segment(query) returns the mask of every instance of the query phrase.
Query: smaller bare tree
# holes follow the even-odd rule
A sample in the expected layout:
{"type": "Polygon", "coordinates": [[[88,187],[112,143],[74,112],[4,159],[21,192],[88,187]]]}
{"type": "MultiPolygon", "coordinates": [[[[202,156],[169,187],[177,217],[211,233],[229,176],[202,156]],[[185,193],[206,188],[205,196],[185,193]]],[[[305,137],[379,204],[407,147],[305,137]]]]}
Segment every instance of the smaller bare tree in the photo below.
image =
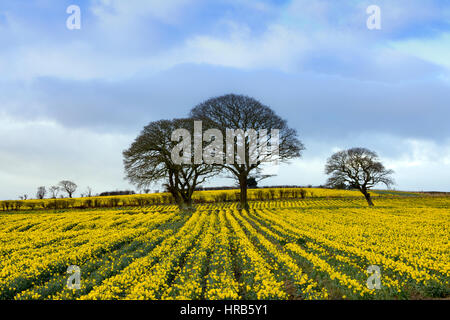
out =
{"type": "Polygon", "coordinates": [[[19,195],[19,199],[22,200],[27,200],[28,199],[28,195],[26,194],[22,195],[19,195]]]}
{"type": "Polygon", "coordinates": [[[64,180],[59,182],[59,185],[63,191],[67,192],[69,198],[72,198],[72,194],[76,191],[77,187],[77,185],[73,182],[68,180],[64,180]]]}
{"type": "Polygon", "coordinates": [[[59,190],[60,192],[60,187],[55,185],[50,187],[49,188],[49,192],[51,193],[52,197],[52,198],[56,199],[58,196],[59,190]]]}
{"type": "Polygon", "coordinates": [[[45,187],[46,186],[41,186],[39,187],[38,187],[36,195],[37,200],[38,199],[44,199],[45,195],[46,195],[47,191],[45,187]]]}
{"type": "Polygon", "coordinates": [[[382,163],[380,162],[376,153],[365,148],[353,148],[346,150],[337,152],[328,159],[325,169],[325,173],[332,176],[327,180],[327,185],[331,187],[346,185],[352,188],[358,189],[364,196],[370,207],[374,205],[370,195],[369,190],[376,185],[380,184],[384,184],[389,188],[394,182],[390,176],[393,174],[393,170],[386,169],[382,163]]]}

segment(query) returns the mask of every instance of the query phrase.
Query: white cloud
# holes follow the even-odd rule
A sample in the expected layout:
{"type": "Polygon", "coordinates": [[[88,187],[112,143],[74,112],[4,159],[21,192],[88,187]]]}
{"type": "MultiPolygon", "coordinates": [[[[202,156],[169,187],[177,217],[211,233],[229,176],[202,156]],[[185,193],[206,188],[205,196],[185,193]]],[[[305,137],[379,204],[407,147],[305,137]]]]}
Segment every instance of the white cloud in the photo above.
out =
{"type": "Polygon", "coordinates": [[[393,169],[410,168],[424,166],[428,166],[438,168],[443,168],[450,165],[450,140],[440,144],[430,140],[418,139],[411,139],[410,138],[402,140],[402,147],[405,151],[398,157],[389,161],[390,165],[393,169]]]}
{"type": "Polygon", "coordinates": [[[308,41],[303,35],[282,25],[270,25],[262,35],[255,37],[247,26],[230,22],[230,34],[225,38],[221,38],[205,35],[198,35],[188,39],[183,47],[174,49],[168,57],[177,63],[203,63],[244,69],[267,68],[273,68],[285,71],[292,71],[292,67],[298,64],[304,55],[310,48],[308,41]]]}
{"type": "Polygon", "coordinates": [[[438,143],[429,140],[409,139],[404,139],[402,143],[403,153],[396,157],[386,158],[386,166],[395,170],[395,179],[397,183],[396,188],[401,190],[422,191],[449,191],[448,181],[450,181],[450,142],[449,140],[438,143]]]}
{"type": "Polygon", "coordinates": [[[392,45],[395,49],[406,54],[414,56],[419,58],[442,66],[448,69],[450,73],[450,33],[442,33],[435,37],[422,39],[409,39],[401,41],[393,42],[392,45]]]}
{"type": "Polygon", "coordinates": [[[98,77],[101,72],[101,61],[92,60],[89,56],[93,57],[87,44],[79,43],[71,43],[66,45],[44,46],[24,46],[9,52],[3,56],[4,60],[10,62],[0,65],[0,72],[6,76],[2,77],[12,80],[24,80],[28,81],[38,77],[56,77],[64,79],[74,79],[83,80],[98,77]]]}
{"type": "Polygon", "coordinates": [[[193,4],[194,1],[190,0],[173,0],[169,1],[163,0],[154,0],[150,1],[146,0],[131,0],[126,1],[120,0],[97,0],[91,8],[92,12],[96,15],[107,28],[113,28],[119,26],[125,26],[128,24],[133,24],[136,20],[144,17],[156,19],[168,24],[178,24],[183,12],[187,6],[193,4]]]}

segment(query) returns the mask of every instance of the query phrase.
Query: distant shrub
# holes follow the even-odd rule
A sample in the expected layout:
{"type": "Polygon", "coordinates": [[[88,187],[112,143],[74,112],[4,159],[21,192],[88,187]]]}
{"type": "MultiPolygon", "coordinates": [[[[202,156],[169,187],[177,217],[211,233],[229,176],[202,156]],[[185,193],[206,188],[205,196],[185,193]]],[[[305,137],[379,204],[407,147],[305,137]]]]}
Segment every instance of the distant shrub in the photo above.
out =
{"type": "Polygon", "coordinates": [[[102,206],[103,201],[102,200],[98,198],[94,198],[93,200],[94,204],[94,207],[98,207],[97,208],[102,206]]]}
{"type": "Polygon", "coordinates": [[[171,194],[165,193],[161,195],[162,203],[165,204],[169,204],[174,203],[174,198],[171,194]]]}
{"type": "Polygon", "coordinates": [[[305,199],[307,194],[307,191],[303,189],[300,189],[299,192],[302,199],[305,199]]]}
{"type": "Polygon", "coordinates": [[[220,192],[222,193],[218,193],[213,196],[215,200],[215,202],[225,202],[227,199],[227,193],[225,192],[220,192]]]}
{"type": "Polygon", "coordinates": [[[140,206],[144,206],[147,202],[146,198],[142,197],[136,197],[136,201],[139,207],[140,206]]]}
{"type": "Polygon", "coordinates": [[[14,201],[14,208],[15,210],[19,210],[23,205],[22,201],[14,201]]]}
{"type": "Polygon", "coordinates": [[[27,203],[28,207],[32,210],[34,210],[34,209],[37,205],[37,203],[33,202],[32,203],[31,201],[27,203]]]}
{"type": "Polygon", "coordinates": [[[206,201],[206,197],[204,195],[198,194],[200,195],[196,195],[193,199],[193,202],[196,203],[205,203],[206,201]]]}
{"type": "Polygon", "coordinates": [[[83,205],[88,208],[91,208],[93,205],[93,200],[91,199],[87,199],[83,201],[83,205]]]}
{"type": "Polygon", "coordinates": [[[122,191],[109,191],[100,193],[99,196],[110,196],[127,195],[133,195],[136,193],[133,191],[129,190],[126,190],[122,191]]]}
{"type": "Polygon", "coordinates": [[[270,199],[270,200],[274,200],[275,198],[276,193],[275,189],[269,189],[268,191],[270,199]]]}
{"type": "Polygon", "coordinates": [[[264,192],[261,190],[259,190],[255,192],[256,198],[258,200],[263,200],[264,198],[264,192]]]}
{"type": "Polygon", "coordinates": [[[13,209],[13,204],[14,206],[13,202],[9,201],[2,201],[2,207],[4,211],[9,211],[7,210],[13,209]]]}

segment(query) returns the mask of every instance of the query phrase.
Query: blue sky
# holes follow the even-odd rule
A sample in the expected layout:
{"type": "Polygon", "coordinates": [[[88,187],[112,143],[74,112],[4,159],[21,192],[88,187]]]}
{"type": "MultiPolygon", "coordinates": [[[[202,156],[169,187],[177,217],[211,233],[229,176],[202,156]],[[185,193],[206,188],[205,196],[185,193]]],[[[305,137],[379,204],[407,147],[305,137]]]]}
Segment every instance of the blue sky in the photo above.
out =
{"type": "MultiPolygon", "coordinates": [[[[343,1],[322,0],[262,1],[198,0],[136,1],[104,0],[67,1],[45,0],[13,0],[0,2],[0,199],[15,198],[25,193],[33,197],[38,186],[54,184],[63,179],[71,179],[78,183],[81,193],[90,185],[95,192],[132,187],[124,179],[121,151],[129,145],[144,125],[153,120],[184,116],[195,105],[211,97],[232,92],[249,95],[270,106],[296,128],[306,147],[303,158],[281,168],[279,176],[267,180],[264,184],[322,184],[326,179],[323,168],[328,155],[342,148],[363,146],[376,150],[387,166],[395,170],[396,188],[406,190],[450,190],[450,28],[450,3],[446,1],[399,0],[343,1]],[[66,8],[73,3],[81,8],[81,30],[66,29],[66,8]],[[381,30],[368,30],[366,7],[377,4],[381,10],[381,30]]],[[[215,184],[231,184],[230,180],[217,180],[215,184]]]]}

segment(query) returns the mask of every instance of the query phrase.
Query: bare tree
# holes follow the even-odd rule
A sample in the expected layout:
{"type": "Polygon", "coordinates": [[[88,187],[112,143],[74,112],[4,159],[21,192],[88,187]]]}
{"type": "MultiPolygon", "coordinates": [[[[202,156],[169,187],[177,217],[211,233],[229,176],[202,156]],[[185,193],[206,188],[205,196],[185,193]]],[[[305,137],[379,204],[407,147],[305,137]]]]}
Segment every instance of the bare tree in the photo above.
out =
{"type": "Polygon", "coordinates": [[[325,173],[332,176],[327,180],[327,185],[331,187],[346,185],[352,188],[357,188],[364,196],[370,207],[374,205],[368,191],[377,184],[384,184],[388,187],[395,183],[391,177],[393,170],[386,169],[382,163],[380,162],[376,153],[365,148],[352,148],[347,150],[337,152],[328,159],[325,169],[325,173]]]}
{"type": "Polygon", "coordinates": [[[85,192],[86,197],[92,197],[92,188],[88,186],[87,189],[86,194],[85,192]]]}
{"type": "Polygon", "coordinates": [[[19,198],[21,200],[27,200],[28,199],[28,195],[26,194],[22,195],[20,195],[19,198]]]}
{"type": "Polygon", "coordinates": [[[47,192],[45,186],[42,186],[38,187],[36,195],[37,199],[44,199],[45,196],[47,192]]]}
{"type": "MultiPolygon", "coordinates": [[[[178,142],[172,141],[172,134],[178,129],[182,129],[187,130],[188,134],[193,134],[194,123],[192,119],[176,119],[172,120],[162,120],[149,123],[142,131],[129,148],[123,152],[126,178],[140,189],[142,189],[159,182],[164,181],[166,189],[170,192],[181,209],[187,209],[192,207],[192,195],[197,185],[203,183],[206,179],[214,174],[216,169],[210,165],[202,164],[193,164],[192,160],[189,164],[178,164],[172,160],[172,150],[178,142]]],[[[182,155],[184,158],[189,156],[187,153],[182,155]]]]}
{"type": "Polygon", "coordinates": [[[231,132],[239,132],[232,139],[233,144],[230,148],[227,144],[227,153],[222,154],[224,160],[219,166],[227,171],[238,181],[240,188],[240,200],[241,208],[248,209],[247,190],[249,175],[260,180],[265,177],[261,170],[266,163],[273,162],[286,162],[291,159],[301,156],[301,152],[305,148],[297,137],[296,130],[288,127],[287,121],[281,118],[269,107],[250,97],[232,94],[212,98],[198,105],[191,110],[191,117],[200,121],[209,128],[216,128],[221,132],[223,140],[231,132]],[[266,129],[267,135],[259,136],[258,144],[266,143],[272,147],[272,134],[275,130],[279,130],[277,152],[261,155],[256,162],[252,162],[251,137],[249,133],[252,129],[261,132],[266,129]],[[244,150],[244,154],[233,156],[232,164],[227,160],[228,150],[235,150],[244,150]]]}
{"type": "Polygon", "coordinates": [[[77,187],[77,186],[74,182],[67,180],[62,180],[64,181],[60,181],[59,184],[60,188],[66,192],[67,192],[69,198],[72,198],[72,194],[76,191],[77,187]]]}
{"type": "Polygon", "coordinates": [[[49,192],[51,193],[52,197],[52,198],[56,199],[58,196],[59,190],[60,192],[60,187],[55,185],[50,187],[49,188],[49,192]]]}

